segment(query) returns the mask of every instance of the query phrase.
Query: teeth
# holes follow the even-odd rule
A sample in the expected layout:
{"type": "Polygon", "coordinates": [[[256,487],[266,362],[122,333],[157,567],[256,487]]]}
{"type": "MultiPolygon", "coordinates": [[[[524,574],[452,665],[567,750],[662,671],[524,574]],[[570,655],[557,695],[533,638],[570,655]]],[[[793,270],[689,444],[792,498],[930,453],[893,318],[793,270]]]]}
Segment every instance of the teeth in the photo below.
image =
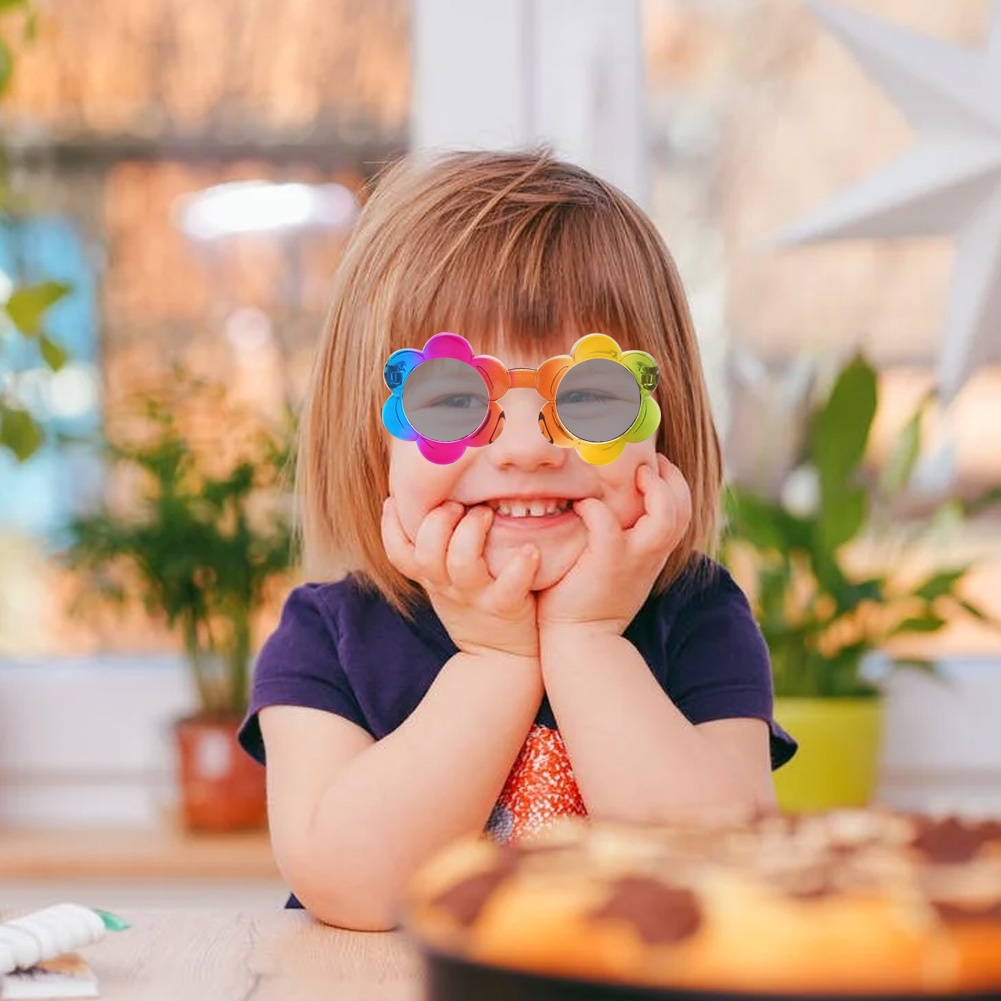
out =
{"type": "Polygon", "coordinates": [[[502,501],[493,502],[491,505],[496,512],[502,516],[522,518],[527,517],[540,517],[566,512],[570,507],[572,502],[568,499],[560,501],[531,499],[524,501],[520,500],[502,501]]]}

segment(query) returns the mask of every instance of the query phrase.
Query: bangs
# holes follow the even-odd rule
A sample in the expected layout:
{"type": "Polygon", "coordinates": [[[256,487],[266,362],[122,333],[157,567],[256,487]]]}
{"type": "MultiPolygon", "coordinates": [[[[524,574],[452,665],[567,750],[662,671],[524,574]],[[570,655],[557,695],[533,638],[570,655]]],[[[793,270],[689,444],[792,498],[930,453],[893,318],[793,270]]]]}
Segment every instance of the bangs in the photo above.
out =
{"type": "Polygon", "coordinates": [[[435,232],[414,244],[428,249],[412,258],[401,276],[391,323],[392,348],[421,347],[430,336],[444,330],[465,336],[477,354],[491,354],[503,360],[519,355],[541,359],[568,352],[577,338],[593,331],[613,336],[623,348],[656,348],[664,339],[652,331],[638,344],[644,311],[636,301],[635,282],[620,281],[621,273],[602,264],[607,254],[622,247],[611,247],[607,214],[597,204],[520,204],[516,197],[508,196],[516,203],[478,219],[458,220],[450,246],[443,246],[438,219],[435,232]]]}

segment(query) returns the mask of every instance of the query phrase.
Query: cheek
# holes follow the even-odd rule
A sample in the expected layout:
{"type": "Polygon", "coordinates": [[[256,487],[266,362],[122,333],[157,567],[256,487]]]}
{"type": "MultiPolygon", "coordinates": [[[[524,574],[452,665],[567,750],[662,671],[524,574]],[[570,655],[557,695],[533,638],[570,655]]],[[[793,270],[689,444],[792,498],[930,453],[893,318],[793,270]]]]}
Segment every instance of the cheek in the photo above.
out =
{"type": "Polygon", "coordinates": [[[395,502],[401,524],[408,537],[413,540],[424,516],[431,506],[427,495],[428,479],[415,475],[413,459],[402,448],[403,443],[394,443],[391,453],[389,471],[389,492],[395,502]]]}
{"type": "Polygon", "coordinates": [[[392,495],[395,501],[399,519],[405,533],[410,540],[414,541],[418,529],[424,516],[421,501],[412,494],[406,492],[394,493],[392,495]]]}
{"type": "Polygon", "coordinates": [[[456,464],[440,466],[430,462],[422,457],[411,443],[397,442],[391,449],[389,471],[389,490],[396,503],[401,523],[408,537],[413,540],[422,521],[429,512],[451,497],[459,471],[456,464]]]}

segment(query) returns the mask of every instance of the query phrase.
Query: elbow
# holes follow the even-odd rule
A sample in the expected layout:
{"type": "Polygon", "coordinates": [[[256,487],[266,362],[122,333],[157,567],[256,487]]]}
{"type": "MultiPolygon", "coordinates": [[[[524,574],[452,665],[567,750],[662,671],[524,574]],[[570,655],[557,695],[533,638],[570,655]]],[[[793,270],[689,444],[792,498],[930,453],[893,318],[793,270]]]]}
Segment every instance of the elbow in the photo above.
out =
{"type": "Polygon", "coordinates": [[[293,836],[280,837],[272,830],[272,846],[275,861],[282,880],[309,914],[321,923],[344,930],[382,932],[392,930],[397,924],[396,895],[387,878],[387,865],[378,866],[375,858],[363,856],[329,830],[322,839],[311,836],[307,825],[302,825],[293,836]]]}
{"type": "Polygon", "coordinates": [[[306,905],[309,912],[319,921],[330,926],[348,931],[382,933],[397,930],[400,922],[392,917],[385,911],[347,906],[324,902],[316,906],[306,905]]]}
{"type": "Polygon", "coordinates": [[[283,875],[292,891],[308,912],[321,923],[346,930],[368,932],[383,932],[395,930],[401,922],[402,912],[401,894],[357,872],[349,873],[340,867],[328,868],[321,873],[313,866],[293,866],[290,872],[283,870],[283,875]]]}
{"type": "Polygon", "coordinates": [[[400,926],[401,909],[397,903],[377,899],[374,895],[356,896],[318,891],[313,887],[293,891],[304,907],[314,918],[324,924],[345,930],[363,932],[388,932],[396,929],[400,926]]]}

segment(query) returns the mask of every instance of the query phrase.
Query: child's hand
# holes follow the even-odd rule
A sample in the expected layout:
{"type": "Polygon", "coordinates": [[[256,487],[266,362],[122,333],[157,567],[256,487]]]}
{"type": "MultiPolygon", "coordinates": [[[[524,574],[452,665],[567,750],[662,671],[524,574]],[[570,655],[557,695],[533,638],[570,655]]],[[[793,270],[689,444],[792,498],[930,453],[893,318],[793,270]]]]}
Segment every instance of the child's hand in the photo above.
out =
{"type": "Polygon", "coordinates": [[[400,522],[394,500],[390,496],[383,505],[382,537],[390,562],[405,576],[420,583],[426,590],[434,608],[456,646],[466,653],[496,652],[538,659],[539,651],[536,598],[530,587],[539,564],[539,552],[535,546],[526,546],[495,578],[491,576],[484,558],[484,548],[494,512],[486,505],[473,507],[463,516],[463,505],[449,501],[428,512],[411,543],[400,522]]]}
{"type": "Polygon", "coordinates": [[[659,475],[646,465],[639,467],[636,476],[637,487],[644,500],[644,512],[630,529],[623,529],[612,511],[598,499],[590,498],[575,502],[574,509],[584,522],[588,533],[586,546],[574,565],[557,583],[538,593],[539,627],[544,631],[554,626],[579,624],[620,635],[642,605],[670,554],[684,536],[691,519],[691,493],[682,473],[665,456],[657,454],[659,475]]]}

